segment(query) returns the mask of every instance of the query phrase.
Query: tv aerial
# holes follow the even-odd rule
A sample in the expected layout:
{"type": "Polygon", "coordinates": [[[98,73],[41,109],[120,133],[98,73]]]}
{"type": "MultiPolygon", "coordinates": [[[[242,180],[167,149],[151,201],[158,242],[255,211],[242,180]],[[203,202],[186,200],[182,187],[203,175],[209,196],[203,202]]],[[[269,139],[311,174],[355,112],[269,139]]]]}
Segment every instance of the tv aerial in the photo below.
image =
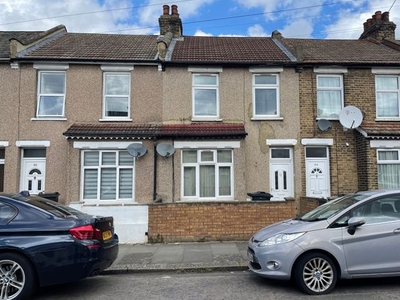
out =
{"type": "Polygon", "coordinates": [[[326,131],[330,129],[331,127],[331,122],[328,120],[324,119],[320,119],[317,124],[318,128],[322,131],[326,131]]]}
{"type": "Polygon", "coordinates": [[[127,150],[130,155],[136,158],[138,158],[146,154],[147,152],[147,148],[143,145],[140,143],[132,143],[128,145],[127,150]]]}
{"type": "Polygon", "coordinates": [[[363,120],[363,116],[362,113],[357,107],[353,106],[345,106],[341,111],[339,115],[339,120],[342,126],[347,129],[352,129],[356,128],[360,126],[363,120]]]}
{"type": "Polygon", "coordinates": [[[173,145],[168,143],[161,143],[157,145],[156,150],[159,155],[165,157],[169,157],[173,155],[175,151],[175,149],[173,145]]]}

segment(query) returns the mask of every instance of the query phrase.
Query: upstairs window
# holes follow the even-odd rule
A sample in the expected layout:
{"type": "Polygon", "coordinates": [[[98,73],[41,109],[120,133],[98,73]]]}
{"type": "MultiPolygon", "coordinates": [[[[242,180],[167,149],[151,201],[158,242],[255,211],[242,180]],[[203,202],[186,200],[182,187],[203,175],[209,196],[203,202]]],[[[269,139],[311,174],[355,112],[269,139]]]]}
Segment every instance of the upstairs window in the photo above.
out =
{"type": "Polygon", "coordinates": [[[107,119],[108,118],[125,118],[125,119],[130,117],[130,94],[131,84],[130,86],[131,78],[130,73],[126,72],[104,72],[104,85],[103,89],[104,93],[103,117],[107,119]]]}
{"type": "Polygon", "coordinates": [[[65,101],[66,79],[66,75],[65,71],[39,71],[38,94],[37,117],[65,117],[65,101]]]}
{"type": "Polygon", "coordinates": [[[214,119],[219,117],[219,91],[218,74],[193,74],[193,117],[196,118],[214,119]]]}
{"type": "Polygon", "coordinates": [[[340,112],[343,108],[343,80],[342,75],[317,75],[317,118],[338,119],[340,112]]]}
{"type": "Polygon", "coordinates": [[[262,117],[260,118],[269,117],[279,117],[279,76],[276,74],[253,74],[253,113],[254,117],[262,117]]]}
{"type": "Polygon", "coordinates": [[[391,76],[375,76],[376,96],[376,110],[377,118],[399,118],[399,108],[399,77],[391,75],[391,76]]]}

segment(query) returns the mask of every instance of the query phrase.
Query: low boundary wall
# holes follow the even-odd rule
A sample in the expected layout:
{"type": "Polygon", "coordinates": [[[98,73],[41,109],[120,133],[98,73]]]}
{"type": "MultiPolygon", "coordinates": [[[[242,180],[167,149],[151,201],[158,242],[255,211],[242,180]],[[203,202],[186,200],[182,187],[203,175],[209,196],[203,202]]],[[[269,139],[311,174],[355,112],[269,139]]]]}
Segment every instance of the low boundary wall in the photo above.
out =
{"type": "Polygon", "coordinates": [[[294,200],[288,200],[284,201],[247,201],[225,202],[157,203],[149,205],[148,243],[177,242],[187,242],[243,240],[247,240],[258,230],[265,226],[286,219],[296,217],[296,205],[294,200]]]}

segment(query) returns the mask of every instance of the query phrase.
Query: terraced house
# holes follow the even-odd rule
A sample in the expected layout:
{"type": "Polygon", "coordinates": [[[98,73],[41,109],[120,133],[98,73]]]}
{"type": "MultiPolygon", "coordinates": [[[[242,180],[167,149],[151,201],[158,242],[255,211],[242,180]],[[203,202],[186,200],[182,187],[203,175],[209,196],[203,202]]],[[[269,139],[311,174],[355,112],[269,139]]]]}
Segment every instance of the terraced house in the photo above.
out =
{"type": "Polygon", "coordinates": [[[396,153],[397,114],[393,115],[398,101],[398,82],[400,54],[394,35],[395,25],[389,21],[387,14],[371,21],[359,40],[316,40],[286,39],[276,32],[270,37],[207,37],[185,36],[177,7],[164,5],[160,21],[160,36],[70,33],[61,25],[46,32],[0,32],[1,64],[0,69],[0,188],[9,191],[28,190],[32,193],[59,193],[59,201],[87,212],[104,215],[113,214],[121,242],[173,241],[215,239],[247,239],[254,231],[268,223],[293,216],[314,199],[331,197],[363,188],[395,187],[399,180],[392,180],[397,168],[396,153]],[[364,117],[359,127],[343,128],[339,115],[348,106],[358,107],[364,117]],[[272,194],[271,201],[251,201],[248,193],[263,191],[272,194]]]}

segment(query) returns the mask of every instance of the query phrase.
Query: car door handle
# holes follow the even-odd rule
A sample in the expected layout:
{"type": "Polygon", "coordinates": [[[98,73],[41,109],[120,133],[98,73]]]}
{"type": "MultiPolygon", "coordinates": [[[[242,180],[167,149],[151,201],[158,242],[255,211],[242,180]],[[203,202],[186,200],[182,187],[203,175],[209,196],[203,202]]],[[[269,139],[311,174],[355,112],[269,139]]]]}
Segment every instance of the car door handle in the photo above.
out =
{"type": "Polygon", "coordinates": [[[396,234],[400,233],[400,228],[396,229],[392,232],[396,234]]]}

